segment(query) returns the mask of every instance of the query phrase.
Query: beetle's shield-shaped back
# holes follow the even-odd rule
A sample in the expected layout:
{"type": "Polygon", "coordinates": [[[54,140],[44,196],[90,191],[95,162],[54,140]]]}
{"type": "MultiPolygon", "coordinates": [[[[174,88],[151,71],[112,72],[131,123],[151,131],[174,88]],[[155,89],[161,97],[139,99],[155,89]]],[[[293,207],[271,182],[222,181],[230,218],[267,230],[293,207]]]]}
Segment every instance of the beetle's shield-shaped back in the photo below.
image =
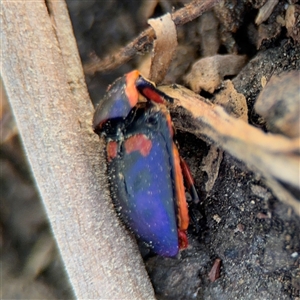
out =
{"type": "Polygon", "coordinates": [[[160,110],[158,105],[148,104],[147,107],[137,108],[133,111],[134,116],[124,132],[124,140],[121,141],[117,140],[108,142],[107,150],[108,152],[108,169],[111,187],[112,195],[117,210],[125,223],[138,237],[149,245],[155,253],[164,256],[175,256],[178,252],[178,239],[176,213],[174,199],[175,199],[173,181],[173,159],[172,154],[173,141],[171,132],[164,113],[160,110]]]}

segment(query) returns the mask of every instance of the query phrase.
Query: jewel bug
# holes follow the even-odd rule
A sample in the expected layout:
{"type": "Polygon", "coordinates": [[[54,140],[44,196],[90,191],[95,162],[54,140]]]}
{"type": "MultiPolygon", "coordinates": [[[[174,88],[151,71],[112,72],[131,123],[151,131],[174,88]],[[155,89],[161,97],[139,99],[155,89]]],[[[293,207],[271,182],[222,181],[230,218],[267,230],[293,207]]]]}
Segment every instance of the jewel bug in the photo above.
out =
{"type": "Polygon", "coordinates": [[[179,250],[187,247],[188,243],[186,233],[189,223],[188,205],[187,205],[183,180],[184,174],[189,189],[194,199],[198,198],[188,167],[180,157],[177,147],[173,139],[174,131],[170,115],[165,103],[174,100],[161,92],[149,81],[142,77],[138,71],[133,71],[116,80],[112,85],[111,84],[95,111],[93,122],[93,129],[99,135],[105,137],[107,142],[106,149],[108,175],[110,184],[111,195],[117,212],[129,230],[145,243],[157,254],[168,257],[176,256],[179,250]]]}

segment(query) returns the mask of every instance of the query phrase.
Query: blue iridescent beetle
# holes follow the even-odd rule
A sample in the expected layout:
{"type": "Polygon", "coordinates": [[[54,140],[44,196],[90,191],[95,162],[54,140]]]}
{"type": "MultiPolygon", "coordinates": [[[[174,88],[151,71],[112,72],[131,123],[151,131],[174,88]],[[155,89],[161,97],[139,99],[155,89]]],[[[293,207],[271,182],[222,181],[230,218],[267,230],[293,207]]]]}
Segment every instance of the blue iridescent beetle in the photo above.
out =
{"type": "Polygon", "coordinates": [[[174,131],[170,115],[165,103],[173,100],[160,91],[149,81],[142,77],[138,71],[132,71],[117,80],[111,85],[97,107],[94,115],[93,124],[94,131],[101,136],[105,136],[107,143],[106,149],[108,172],[111,194],[116,210],[127,227],[131,231],[157,254],[168,257],[176,256],[179,250],[187,247],[188,243],[186,233],[189,222],[188,208],[186,200],[183,176],[194,199],[198,198],[188,167],[180,157],[173,139],[174,131]]]}

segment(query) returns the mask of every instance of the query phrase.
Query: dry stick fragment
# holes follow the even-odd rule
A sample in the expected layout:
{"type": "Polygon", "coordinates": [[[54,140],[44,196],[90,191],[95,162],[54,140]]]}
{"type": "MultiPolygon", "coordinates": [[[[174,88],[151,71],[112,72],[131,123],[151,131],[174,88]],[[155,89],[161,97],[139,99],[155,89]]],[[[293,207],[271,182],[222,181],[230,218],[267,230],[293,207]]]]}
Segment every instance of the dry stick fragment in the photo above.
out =
{"type": "Polygon", "coordinates": [[[166,14],[162,17],[148,20],[149,25],[155,30],[156,38],[154,42],[154,46],[152,52],[151,65],[149,79],[157,84],[161,83],[165,76],[167,72],[173,57],[176,51],[177,45],[177,34],[175,25],[171,18],[171,14],[166,14]]]}
{"type": "MultiPolygon", "coordinates": [[[[212,100],[213,103],[222,106],[228,114],[236,118],[239,118],[247,122],[248,120],[248,109],[246,99],[244,95],[236,91],[233,84],[231,80],[224,80],[222,86],[222,90],[218,93],[215,96],[212,100]]],[[[207,155],[203,160],[201,169],[207,173],[207,180],[205,184],[205,188],[208,193],[211,190],[218,176],[219,172],[219,168],[223,158],[223,150],[219,148],[212,144],[207,155]]]]}
{"type": "Polygon", "coordinates": [[[208,194],[212,189],[217,179],[219,174],[219,170],[223,157],[223,155],[224,151],[218,147],[211,145],[211,146],[207,155],[203,160],[202,163],[201,170],[207,173],[207,180],[205,183],[205,189],[208,194]]]}
{"type": "MultiPolygon", "coordinates": [[[[297,188],[299,187],[299,167],[300,139],[288,139],[281,135],[267,134],[243,121],[230,116],[219,106],[207,104],[197,95],[192,96],[191,91],[177,85],[169,87],[160,87],[160,89],[175,99],[174,105],[170,105],[171,110],[177,107],[182,107],[186,110],[181,110],[181,115],[184,120],[184,124],[175,124],[179,129],[190,132],[209,141],[213,141],[217,146],[221,147],[235,157],[246,163],[249,167],[259,171],[265,178],[269,179],[276,183],[275,179],[285,182],[297,188]]],[[[293,207],[296,213],[300,215],[300,210],[299,203],[294,197],[284,190],[280,190],[280,186],[278,183],[274,188],[270,186],[278,198],[287,204],[293,207]]]]}
{"type": "Polygon", "coordinates": [[[258,26],[259,25],[268,19],[276,5],[277,5],[279,1],[277,0],[268,0],[259,10],[259,12],[256,18],[255,22],[258,26]]]}
{"type": "Polygon", "coordinates": [[[92,131],[91,122],[94,109],[87,92],[79,59],[65,1],[53,1],[48,9],[43,0],[36,0],[33,7],[30,1],[2,1],[0,19],[2,26],[1,31],[3,58],[2,62],[3,80],[16,120],[21,137],[42,199],[71,282],[77,298],[84,299],[154,299],[154,294],[136,245],[131,237],[119,223],[110,201],[105,170],[104,145],[92,131]]]}
{"type": "Polygon", "coordinates": [[[215,55],[218,51],[220,47],[220,40],[218,27],[220,26],[219,21],[216,17],[212,9],[211,11],[205,12],[200,18],[199,29],[199,33],[201,40],[201,51],[202,57],[207,57],[215,55]]]}
{"type": "Polygon", "coordinates": [[[62,57],[65,67],[67,77],[67,81],[72,91],[73,96],[85,106],[90,106],[90,101],[89,97],[87,94],[86,86],[84,78],[82,75],[82,66],[79,62],[80,62],[80,57],[76,45],[74,45],[73,31],[68,14],[65,10],[65,5],[63,1],[47,0],[47,8],[51,17],[50,19],[52,22],[56,37],[60,48],[62,53],[62,57]],[[71,38],[65,38],[69,36],[71,38]]]}
{"type": "Polygon", "coordinates": [[[213,282],[217,280],[220,276],[221,259],[220,258],[216,258],[218,259],[215,259],[214,263],[208,275],[211,282],[213,282]]]}
{"type": "MultiPolygon", "coordinates": [[[[102,60],[98,58],[94,58],[90,63],[88,63],[84,66],[84,70],[86,74],[92,74],[98,71],[105,72],[114,69],[123,64],[134,57],[138,53],[147,53],[150,45],[151,46],[155,36],[154,30],[150,27],[145,30],[136,38],[126,46],[113,55],[110,55],[102,60]]],[[[172,19],[176,26],[182,25],[193,20],[199,16],[204,12],[207,11],[221,0],[205,0],[201,1],[197,0],[194,0],[183,8],[179,9],[175,13],[171,14],[172,19]]]]}

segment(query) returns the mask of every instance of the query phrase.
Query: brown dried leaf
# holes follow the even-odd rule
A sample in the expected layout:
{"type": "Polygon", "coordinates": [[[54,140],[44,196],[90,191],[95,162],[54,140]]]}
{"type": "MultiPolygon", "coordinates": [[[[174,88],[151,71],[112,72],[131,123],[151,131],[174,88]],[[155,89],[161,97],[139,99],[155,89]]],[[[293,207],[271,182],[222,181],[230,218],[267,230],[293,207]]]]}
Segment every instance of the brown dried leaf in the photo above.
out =
{"type": "Polygon", "coordinates": [[[267,126],[271,132],[280,133],[292,138],[300,137],[300,108],[299,104],[300,88],[300,71],[283,72],[280,76],[272,76],[270,80],[260,94],[255,104],[255,111],[266,120],[267,126]]]}
{"type": "Polygon", "coordinates": [[[167,14],[162,17],[156,19],[152,19],[148,20],[148,24],[154,29],[156,36],[156,40],[154,41],[154,45],[152,55],[152,59],[150,73],[149,79],[157,83],[161,83],[164,78],[170,65],[172,59],[176,50],[177,44],[177,36],[176,27],[172,19],[170,14],[167,14]]]}
{"type": "Polygon", "coordinates": [[[213,102],[214,103],[224,107],[227,113],[234,117],[239,118],[247,122],[248,120],[248,108],[246,99],[244,95],[240,93],[237,92],[231,80],[227,80],[223,82],[223,87],[221,91],[214,97],[213,102]]]}
{"type": "Polygon", "coordinates": [[[190,86],[193,91],[198,92],[202,90],[208,91],[209,93],[213,93],[220,85],[225,76],[234,75],[238,74],[245,64],[247,60],[246,56],[241,56],[231,54],[233,55],[217,55],[210,57],[203,58],[199,60],[193,65],[191,70],[189,74],[185,77],[185,82],[190,86]]]}

